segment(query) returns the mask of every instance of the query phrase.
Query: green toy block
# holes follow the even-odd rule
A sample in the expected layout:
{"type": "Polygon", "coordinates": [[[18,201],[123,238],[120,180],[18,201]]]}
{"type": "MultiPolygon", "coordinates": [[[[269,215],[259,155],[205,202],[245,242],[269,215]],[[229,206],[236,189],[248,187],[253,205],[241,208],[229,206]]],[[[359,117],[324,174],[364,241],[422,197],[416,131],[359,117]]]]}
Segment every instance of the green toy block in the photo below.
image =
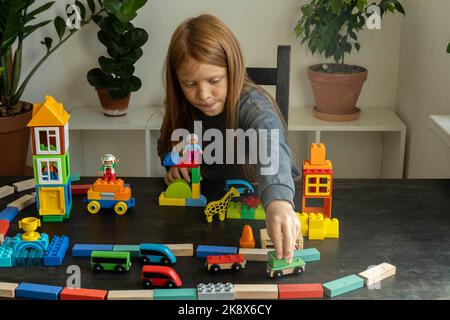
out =
{"type": "Polygon", "coordinates": [[[171,182],[171,183],[167,188],[165,192],[165,197],[168,198],[176,198],[180,199],[192,198],[192,193],[190,185],[183,179],[176,179],[171,182]]]}
{"type": "Polygon", "coordinates": [[[299,257],[305,262],[321,261],[320,260],[320,252],[315,248],[309,248],[307,249],[299,250],[295,250],[294,253],[294,257],[299,257]]]}
{"type": "Polygon", "coordinates": [[[70,215],[70,212],[69,212],[64,215],[47,215],[41,216],[43,222],[62,222],[65,220],[69,219],[70,215]]]}
{"type": "Polygon", "coordinates": [[[191,182],[194,183],[200,183],[200,167],[196,167],[198,168],[192,168],[191,171],[191,182]]]}
{"type": "Polygon", "coordinates": [[[288,259],[277,259],[275,255],[275,250],[274,250],[267,252],[268,256],[268,264],[271,270],[278,270],[286,268],[300,266],[304,266],[305,262],[300,258],[299,257],[295,257],[293,258],[291,263],[288,262],[288,259]]]}
{"type": "Polygon", "coordinates": [[[260,204],[256,207],[255,211],[255,215],[254,219],[257,220],[266,220],[266,214],[264,208],[262,204],[260,204]]]}
{"type": "Polygon", "coordinates": [[[113,250],[114,251],[129,252],[132,258],[138,258],[140,255],[140,249],[139,245],[114,245],[113,250]]]}
{"type": "Polygon", "coordinates": [[[241,219],[241,211],[242,203],[240,202],[230,202],[227,209],[227,218],[230,219],[241,219]]]}
{"type": "Polygon", "coordinates": [[[248,204],[243,204],[241,211],[241,219],[252,219],[252,221],[255,217],[255,208],[252,208],[247,205],[248,204]]]}
{"type": "Polygon", "coordinates": [[[175,289],[154,289],[153,292],[153,300],[197,300],[197,289],[195,288],[177,288],[175,289]]]}
{"type": "Polygon", "coordinates": [[[364,287],[364,280],[356,275],[354,274],[349,276],[345,277],[329,282],[323,284],[324,294],[330,297],[334,297],[360,288],[364,287]]]}

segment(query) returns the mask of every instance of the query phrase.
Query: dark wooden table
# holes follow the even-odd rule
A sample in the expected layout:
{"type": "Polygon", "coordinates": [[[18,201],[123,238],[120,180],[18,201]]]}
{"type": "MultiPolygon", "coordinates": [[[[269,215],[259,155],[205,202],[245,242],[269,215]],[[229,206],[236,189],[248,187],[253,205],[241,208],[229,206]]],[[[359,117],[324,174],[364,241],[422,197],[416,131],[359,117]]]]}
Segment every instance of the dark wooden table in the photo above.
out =
{"type": "MultiPolygon", "coordinates": [[[[206,271],[201,260],[194,257],[180,257],[175,267],[183,281],[184,288],[195,287],[200,282],[265,283],[322,283],[363,271],[369,266],[387,262],[397,266],[397,275],[383,281],[380,289],[361,289],[333,299],[450,299],[450,180],[351,180],[335,179],[332,212],[340,221],[340,238],[320,241],[305,240],[305,248],[316,247],[321,253],[321,261],[307,264],[305,273],[300,276],[289,276],[276,280],[268,278],[265,273],[265,262],[248,262],[246,270],[238,273],[226,272],[212,275],[206,271]]],[[[259,246],[259,229],[265,228],[265,221],[241,220],[227,220],[220,223],[216,217],[211,225],[206,222],[202,209],[185,207],[161,207],[157,205],[157,197],[164,187],[161,179],[151,178],[128,178],[125,182],[131,184],[137,205],[124,216],[117,216],[113,211],[105,210],[94,216],[87,212],[81,196],[74,196],[71,218],[67,223],[46,223],[37,231],[47,233],[51,238],[55,235],[66,235],[70,237],[71,246],[62,267],[0,268],[0,282],[28,282],[64,286],[69,276],[66,272],[68,265],[78,265],[81,269],[81,286],[85,288],[108,289],[142,289],[139,279],[140,263],[134,263],[130,272],[124,275],[112,273],[93,274],[89,267],[89,259],[71,257],[72,246],[77,243],[116,244],[139,244],[144,242],[163,243],[193,243],[195,249],[198,244],[232,246],[237,246],[243,225],[250,223],[259,246]]],[[[211,201],[223,197],[223,183],[219,181],[205,181],[202,185],[202,193],[211,201]]],[[[22,211],[14,221],[9,232],[10,236],[19,232],[18,221],[24,217],[36,216],[36,208],[32,206],[22,211]]],[[[20,178],[0,178],[0,186],[20,181],[20,178]]],[[[0,208],[17,198],[16,194],[0,200],[0,208]]],[[[300,186],[297,182],[296,207],[301,208],[300,186]]],[[[83,178],[75,184],[92,183],[95,178],[83,178]]]]}

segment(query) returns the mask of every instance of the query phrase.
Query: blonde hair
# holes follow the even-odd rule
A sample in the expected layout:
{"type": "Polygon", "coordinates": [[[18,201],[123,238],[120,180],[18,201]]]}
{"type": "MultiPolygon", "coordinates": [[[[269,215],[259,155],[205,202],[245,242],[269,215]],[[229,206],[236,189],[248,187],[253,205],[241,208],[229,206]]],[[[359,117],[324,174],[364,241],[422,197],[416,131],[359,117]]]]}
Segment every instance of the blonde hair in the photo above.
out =
{"type": "MultiPolygon", "coordinates": [[[[171,133],[178,128],[187,128],[193,124],[194,116],[192,111],[179,83],[177,73],[178,68],[190,58],[200,63],[213,65],[226,68],[228,81],[227,96],[224,106],[226,122],[226,128],[237,129],[238,103],[245,87],[256,88],[262,91],[272,100],[274,107],[282,120],[283,118],[272,97],[248,78],[245,67],[243,55],[239,42],[229,28],[219,19],[214,16],[205,14],[197,17],[187,19],[177,27],[171,39],[166,58],[164,79],[166,90],[166,99],[165,103],[166,109],[161,129],[162,152],[169,153],[176,142],[171,142],[171,133]]],[[[243,165],[243,174],[253,180],[254,174],[248,165],[243,165]]]]}

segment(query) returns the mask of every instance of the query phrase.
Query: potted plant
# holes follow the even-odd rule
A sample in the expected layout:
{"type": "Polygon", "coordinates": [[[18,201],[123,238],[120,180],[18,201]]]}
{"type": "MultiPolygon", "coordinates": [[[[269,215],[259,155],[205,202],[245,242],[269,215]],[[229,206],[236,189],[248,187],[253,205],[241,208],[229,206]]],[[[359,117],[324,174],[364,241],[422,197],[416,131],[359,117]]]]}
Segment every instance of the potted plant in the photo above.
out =
{"type": "Polygon", "coordinates": [[[55,51],[76,32],[96,15],[104,11],[92,0],[87,1],[92,14],[90,19],[86,19],[86,6],[78,0],[74,6],[66,6],[67,20],[59,16],[52,20],[47,20],[39,22],[34,21],[38,15],[45,12],[52,7],[54,1],[47,2],[41,5],[36,6],[35,0],[0,0],[0,145],[1,149],[0,166],[0,175],[23,175],[28,148],[29,138],[29,131],[27,124],[31,118],[32,106],[29,102],[20,100],[29,82],[35,73],[51,54],[55,51]],[[41,43],[45,46],[46,53],[22,80],[22,55],[25,41],[32,33],[51,22],[53,22],[58,38],[58,42],[54,47],[52,38],[46,37],[41,43]],[[80,28],[70,28],[70,21],[76,12],[80,28]]]}
{"type": "Polygon", "coordinates": [[[359,52],[361,46],[358,40],[357,33],[364,28],[367,19],[377,18],[381,19],[386,12],[393,12],[397,11],[405,15],[404,9],[399,0],[381,0],[376,2],[367,0],[312,0],[307,4],[301,6],[301,17],[295,28],[295,35],[300,38],[302,44],[306,42],[312,54],[317,53],[324,54],[326,58],[333,58],[335,63],[318,64],[309,67],[307,72],[311,83],[316,103],[313,111],[315,116],[324,120],[337,121],[344,121],[353,120],[359,117],[360,111],[356,106],[363,84],[367,78],[368,72],[365,67],[345,64],[345,55],[351,53],[353,48],[359,52]],[[377,10],[368,12],[369,8],[373,9],[375,5],[377,10]]]}
{"type": "Polygon", "coordinates": [[[141,88],[142,84],[140,79],[134,75],[135,69],[134,64],[140,59],[143,54],[142,46],[148,41],[148,34],[144,29],[135,27],[131,22],[137,15],[137,11],[146,4],[147,0],[104,0],[103,4],[107,14],[94,20],[101,29],[98,33],[98,38],[101,43],[106,46],[109,57],[102,56],[97,60],[101,68],[95,68],[89,71],[87,75],[87,79],[91,86],[96,88],[105,115],[112,116],[121,116],[127,113],[131,92],[137,91],[141,88]]]}

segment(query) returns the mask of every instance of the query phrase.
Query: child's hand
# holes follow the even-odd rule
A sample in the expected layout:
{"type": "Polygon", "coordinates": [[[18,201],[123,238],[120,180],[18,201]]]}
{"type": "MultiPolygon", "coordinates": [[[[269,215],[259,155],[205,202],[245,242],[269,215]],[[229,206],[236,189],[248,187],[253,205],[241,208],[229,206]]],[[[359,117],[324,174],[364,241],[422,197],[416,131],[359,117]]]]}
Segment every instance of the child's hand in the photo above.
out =
{"type": "Polygon", "coordinates": [[[185,168],[171,167],[164,178],[165,183],[168,185],[175,179],[183,179],[187,181],[188,182],[190,182],[190,177],[187,168],[185,168]]]}
{"type": "Polygon", "coordinates": [[[277,259],[287,259],[291,262],[296,244],[296,240],[301,231],[300,228],[300,222],[292,206],[288,201],[282,200],[272,200],[266,208],[266,225],[269,237],[270,237],[274,245],[277,259]]]}

